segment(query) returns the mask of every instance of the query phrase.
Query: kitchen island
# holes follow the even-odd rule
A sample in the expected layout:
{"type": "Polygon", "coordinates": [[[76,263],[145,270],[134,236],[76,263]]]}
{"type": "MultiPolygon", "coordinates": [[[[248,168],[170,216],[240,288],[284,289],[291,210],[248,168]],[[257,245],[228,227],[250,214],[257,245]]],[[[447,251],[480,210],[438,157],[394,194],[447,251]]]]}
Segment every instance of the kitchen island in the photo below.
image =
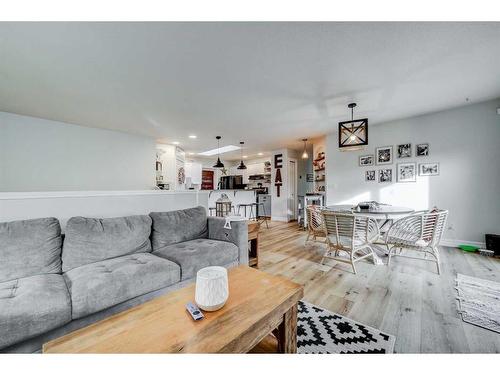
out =
{"type": "MultiPolygon", "coordinates": [[[[234,209],[235,214],[238,214],[238,204],[249,204],[257,202],[257,192],[253,190],[235,189],[230,190],[212,190],[208,191],[208,208],[215,208],[217,199],[221,198],[223,194],[227,195],[228,199],[230,200],[234,209]]],[[[247,207],[246,219],[250,219],[250,207],[247,207]]],[[[244,208],[242,206],[240,213],[243,217],[244,213],[244,208]]],[[[254,214],[256,214],[255,207],[254,208],[254,214]]]]}

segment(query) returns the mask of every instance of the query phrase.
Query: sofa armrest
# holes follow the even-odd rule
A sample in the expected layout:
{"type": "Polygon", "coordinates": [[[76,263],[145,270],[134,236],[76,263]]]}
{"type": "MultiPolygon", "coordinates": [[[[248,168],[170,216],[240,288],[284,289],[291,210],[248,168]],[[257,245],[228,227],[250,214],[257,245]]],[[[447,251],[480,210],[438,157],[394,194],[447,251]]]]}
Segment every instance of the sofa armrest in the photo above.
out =
{"type": "Polygon", "coordinates": [[[237,221],[231,222],[232,229],[224,229],[225,218],[217,217],[208,217],[208,235],[209,239],[231,242],[237,246],[239,250],[239,264],[248,265],[249,260],[248,253],[248,225],[246,221],[237,221]]]}

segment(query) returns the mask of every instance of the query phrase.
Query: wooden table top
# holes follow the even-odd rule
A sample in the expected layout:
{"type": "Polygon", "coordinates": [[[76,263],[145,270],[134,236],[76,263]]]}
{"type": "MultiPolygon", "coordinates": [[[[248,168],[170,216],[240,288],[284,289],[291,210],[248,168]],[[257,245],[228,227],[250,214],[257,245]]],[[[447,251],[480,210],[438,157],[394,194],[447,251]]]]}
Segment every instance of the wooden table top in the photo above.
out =
{"type": "Polygon", "coordinates": [[[165,295],[44,344],[43,353],[213,353],[217,352],[236,353],[248,352],[252,348],[280,323],[284,314],[302,298],[303,294],[302,286],[282,277],[274,276],[243,265],[229,270],[229,298],[226,304],[221,310],[214,312],[204,312],[205,319],[194,322],[185,308],[186,303],[194,301],[195,283],[165,295]]]}

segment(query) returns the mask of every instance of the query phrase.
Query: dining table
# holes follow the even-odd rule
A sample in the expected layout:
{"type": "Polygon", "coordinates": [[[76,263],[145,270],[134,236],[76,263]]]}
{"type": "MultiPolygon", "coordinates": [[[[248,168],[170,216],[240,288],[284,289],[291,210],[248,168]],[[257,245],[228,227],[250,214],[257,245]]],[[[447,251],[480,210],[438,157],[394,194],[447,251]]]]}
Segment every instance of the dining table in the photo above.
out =
{"type": "MultiPolygon", "coordinates": [[[[387,232],[394,221],[411,214],[415,212],[415,210],[409,207],[395,206],[384,204],[380,204],[375,208],[361,209],[356,205],[333,205],[327,206],[323,209],[338,212],[347,212],[367,216],[377,220],[381,236],[380,240],[385,232],[387,232]]],[[[375,263],[380,265],[384,263],[378,255],[387,255],[388,253],[383,249],[375,249],[379,251],[375,251],[376,258],[374,259],[375,263]]],[[[382,246],[383,242],[378,241],[374,243],[382,246]]]]}
{"type": "Polygon", "coordinates": [[[336,205],[326,206],[325,209],[333,211],[346,212],[351,212],[357,214],[362,214],[366,216],[372,217],[378,220],[382,219],[389,220],[395,220],[413,213],[415,210],[408,207],[396,206],[381,204],[377,208],[361,209],[357,209],[357,206],[349,205],[336,205]]]}

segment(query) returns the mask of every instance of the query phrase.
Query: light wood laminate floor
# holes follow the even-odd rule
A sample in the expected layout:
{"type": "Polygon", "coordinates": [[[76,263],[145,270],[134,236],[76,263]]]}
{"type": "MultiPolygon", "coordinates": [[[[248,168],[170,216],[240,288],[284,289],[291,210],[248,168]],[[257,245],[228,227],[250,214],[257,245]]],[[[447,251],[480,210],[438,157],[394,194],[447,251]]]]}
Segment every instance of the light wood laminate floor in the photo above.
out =
{"type": "Polygon", "coordinates": [[[306,232],[299,229],[297,223],[270,222],[270,230],[261,225],[259,269],[266,272],[287,277],[305,286],[305,300],[396,336],[395,353],[473,353],[500,352],[500,334],[463,322],[457,312],[456,304],[455,277],[459,273],[500,282],[500,260],[463,252],[456,248],[441,247],[442,273],[437,275],[434,263],[398,257],[393,258],[390,267],[373,265],[370,259],[357,263],[357,275],[352,273],[350,265],[327,260],[327,265],[320,264],[325,244],[310,242],[304,247],[306,232]]]}

